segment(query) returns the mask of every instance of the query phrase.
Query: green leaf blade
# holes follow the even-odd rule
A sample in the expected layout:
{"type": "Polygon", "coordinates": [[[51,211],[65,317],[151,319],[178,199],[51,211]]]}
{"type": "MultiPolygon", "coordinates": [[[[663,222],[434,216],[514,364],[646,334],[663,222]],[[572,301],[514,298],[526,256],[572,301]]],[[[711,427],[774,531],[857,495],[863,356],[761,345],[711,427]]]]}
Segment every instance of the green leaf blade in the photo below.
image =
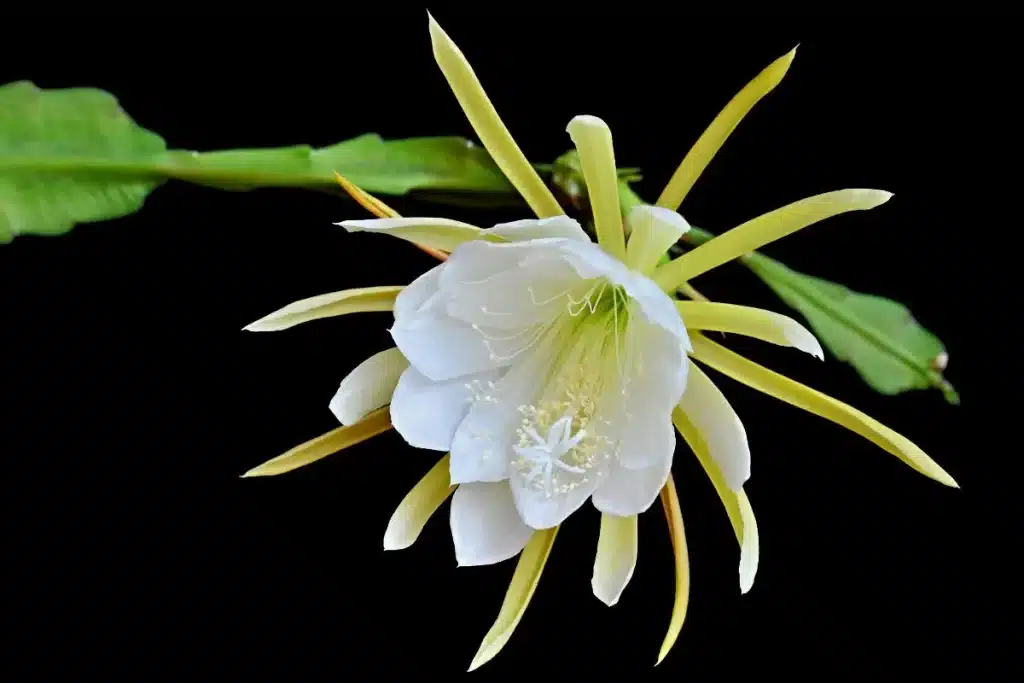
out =
{"type": "Polygon", "coordinates": [[[948,357],[945,347],[939,338],[919,324],[906,306],[887,298],[857,292],[837,283],[800,273],[759,254],[752,254],[745,259],[746,264],[787,304],[801,313],[823,345],[838,359],[851,365],[872,389],[885,395],[896,395],[907,391],[934,388],[939,389],[950,404],[959,404],[959,396],[942,374],[948,357]]]}
{"type": "Polygon", "coordinates": [[[0,243],[7,243],[20,234],[55,235],[69,231],[74,225],[124,216],[138,210],[148,195],[162,180],[157,174],[134,173],[124,174],[124,169],[156,161],[162,157],[167,147],[161,137],[139,126],[123,111],[114,97],[104,91],[88,88],[53,90],[40,89],[30,82],[22,81],[0,86],[0,243]]]}

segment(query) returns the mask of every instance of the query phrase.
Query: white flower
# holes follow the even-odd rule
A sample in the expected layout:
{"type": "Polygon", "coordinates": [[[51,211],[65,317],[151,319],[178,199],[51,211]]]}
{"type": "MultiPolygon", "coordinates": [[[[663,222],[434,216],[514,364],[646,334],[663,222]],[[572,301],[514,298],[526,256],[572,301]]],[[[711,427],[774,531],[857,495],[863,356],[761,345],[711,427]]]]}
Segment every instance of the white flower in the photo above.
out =
{"type": "MultiPolygon", "coordinates": [[[[675,441],[671,414],[685,388],[689,339],[674,302],[644,274],[631,270],[590,241],[577,222],[564,216],[495,226],[487,232],[512,240],[500,243],[481,240],[463,243],[443,262],[413,282],[397,297],[392,337],[411,365],[402,375],[390,404],[393,426],[412,445],[451,453],[451,484],[474,484],[474,495],[455,493],[451,520],[460,564],[474,564],[511,557],[523,547],[506,546],[502,557],[485,550],[485,560],[472,554],[497,535],[492,530],[460,521],[480,516],[479,506],[486,504],[495,523],[508,531],[524,524],[537,530],[556,526],[590,497],[601,511],[623,516],[641,513],[654,502],[669,473],[675,441]],[[487,489],[509,504],[498,510],[481,493],[487,489]],[[511,487],[512,496],[497,491],[511,487]]],[[[372,228],[374,221],[346,221],[346,228],[372,228]]],[[[678,214],[671,213],[681,234],[684,225],[678,214]]],[[[516,533],[524,545],[528,534],[516,533]]]]}
{"type": "Polygon", "coordinates": [[[689,357],[756,389],[855,431],[931,478],[954,487],[955,481],[915,444],[856,409],[761,366],[707,339],[703,331],[727,332],[796,348],[822,359],[822,350],[811,333],[791,318],[760,309],[701,301],[676,301],[668,297],[693,278],[779,238],[840,213],[874,208],[890,199],[887,191],[852,189],[826,193],[795,202],[748,221],[669,262],[658,262],[689,226],[675,210],[738,122],[786,73],[793,51],[772,63],[731,100],[683,160],[654,207],[638,206],[622,222],[611,132],[593,116],[574,117],[567,130],[578,152],[594,219],[597,245],[563,210],[505,128],[462,53],[431,18],[430,28],[435,58],[479,138],[538,218],[483,229],[446,218],[404,218],[338,176],[348,193],[381,219],[340,223],[348,229],[382,232],[411,241],[445,261],[406,287],[376,287],[332,293],[296,302],[246,327],[251,330],[281,330],[309,320],[354,312],[394,310],[393,347],[359,364],[341,384],[330,408],[344,425],[248,472],[249,476],[275,475],[299,467],[394,427],[413,446],[446,452],[399,504],[384,534],[386,550],[411,546],[432,514],[452,495],[451,528],[459,564],[490,564],[520,554],[516,569],[498,616],[471,663],[471,670],[492,659],[507,642],[531,600],[561,522],[589,498],[603,512],[591,585],[597,598],[614,605],[631,578],[638,553],[637,517],[660,494],[673,546],[676,578],[672,617],[657,661],[665,657],[680,633],[689,600],[689,566],[681,509],[670,472],[676,428],[694,453],[721,499],[740,546],[739,581],[743,593],[752,586],[760,554],[757,525],[743,486],[751,474],[745,429],[724,395],[689,357]]]}

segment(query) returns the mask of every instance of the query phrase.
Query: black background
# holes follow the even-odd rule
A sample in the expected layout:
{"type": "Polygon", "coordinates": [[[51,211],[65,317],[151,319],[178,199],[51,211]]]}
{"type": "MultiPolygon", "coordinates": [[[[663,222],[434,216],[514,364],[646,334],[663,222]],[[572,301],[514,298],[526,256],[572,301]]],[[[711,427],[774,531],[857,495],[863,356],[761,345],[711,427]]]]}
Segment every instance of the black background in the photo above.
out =
{"type": "MultiPolygon", "coordinates": [[[[749,114],[697,184],[681,210],[692,223],[717,232],[801,197],[844,187],[878,187],[896,193],[885,207],[830,220],[765,249],[795,268],[905,302],[949,346],[949,376],[965,405],[948,406],[936,390],[883,398],[831,356],[824,366],[795,352],[728,340],[737,349],[860,408],[913,439],[960,481],[959,492],[931,482],[851,432],[714,375],[746,423],[755,462],[748,490],[760,523],[761,566],[752,592],[739,596],[736,542],[715,493],[682,445],[675,463],[693,570],[690,608],[682,636],[664,664],[651,669],[670,616],[673,588],[671,553],[660,510],[642,516],[640,563],[619,605],[606,609],[589,591],[599,515],[588,506],[564,526],[532,604],[506,650],[473,676],[571,674],[710,680],[768,673],[825,680],[935,673],[1007,674],[1000,655],[1017,637],[1000,613],[1017,597],[1000,576],[1012,558],[1011,503],[994,492],[1000,465],[1018,451],[970,424],[972,411],[1012,391],[1008,377],[994,395],[969,348],[990,299],[973,258],[978,239],[1019,230],[994,208],[995,176],[1015,173],[1009,131],[1016,112],[1006,91],[1017,65],[1007,19],[803,18],[600,15],[460,15],[439,11],[435,15],[468,56],[510,129],[531,159],[549,162],[571,146],[564,125],[579,112],[600,115],[613,128],[619,165],[643,167],[640,195],[653,200],[689,146],[728,99],[764,66],[800,42],[797,59],[782,85],[749,114]]],[[[251,674],[282,680],[461,675],[495,616],[515,564],[456,569],[444,507],[411,549],[384,554],[380,542],[392,509],[438,456],[406,447],[393,432],[278,479],[241,480],[240,473],[336,425],[327,405],[342,377],[362,359],[390,344],[386,313],[331,319],[276,333],[245,333],[242,326],[296,299],[348,287],[406,283],[434,264],[430,257],[395,239],[345,232],[330,223],[366,215],[351,201],[299,189],[231,193],[171,183],[157,190],[134,217],[79,227],[60,239],[24,237],[0,249],[3,415],[4,583],[5,659],[21,679],[61,672],[232,679],[251,674]]],[[[419,10],[398,16],[163,18],[25,20],[19,41],[3,46],[2,81],[29,79],[44,87],[95,86],[114,92],[130,115],[177,148],[201,150],[335,142],[370,130],[386,137],[473,133],[430,55],[426,13],[419,10]]],[[[696,283],[712,298],[788,310],[747,271],[730,265],[696,283]]],[[[527,209],[484,213],[386,197],[404,215],[443,215],[485,224],[527,216],[527,209]]]]}

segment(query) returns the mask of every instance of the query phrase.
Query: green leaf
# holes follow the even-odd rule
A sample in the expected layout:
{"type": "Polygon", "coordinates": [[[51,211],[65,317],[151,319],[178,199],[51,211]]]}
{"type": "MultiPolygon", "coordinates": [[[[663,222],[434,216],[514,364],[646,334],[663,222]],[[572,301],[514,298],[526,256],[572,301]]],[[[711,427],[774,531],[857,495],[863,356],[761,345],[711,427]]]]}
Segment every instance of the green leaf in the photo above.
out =
{"type": "Polygon", "coordinates": [[[103,91],[89,88],[42,90],[27,82],[17,82],[0,87],[0,243],[7,243],[20,234],[53,235],[65,233],[77,223],[95,221],[127,215],[139,209],[147,195],[162,179],[154,174],[123,174],[117,170],[124,164],[133,165],[157,162],[165,150],[165,143],[159,136],[138,126],[122,110],[114,97],[103,91]]]}
{"type": "Polygon", "coordinates": [[[320,149],[305,146],[201,152],[169,150],[160,136],[137,125],[108,92],[87,88],[43,90],[26,81],[0,86],[0,244],[20,234],[55,235],[69,231],[74,225],[124,216],[139,209],[150,191],[169,178],[223,189],[244,190],[262,187],[299,187],[315,189],[336,189],[335,170],[370,193],[400,195],[415,191],[427,195],[438,193],[435,201],[470,201],[473,195],[491,206],[516,196],[514,190],[484,149],[461,137],[426,137],[385,141],[377,134],[367,134],[320,149]]]}
{"type": "Polygon", "coordinates": [[[893,395],[911,390],[938,388],[949,403],[959,404],[959,395],[941,373],[949,357],[941,341],[917,322],[907,307],[888,298],[860,293],[839,284],[795,271],[778,262],[759,255],[746,259],[746,265],[777,293],[787,304],[802,313],[820,341],[840,360],[851,364],[866,383],[881,394],[893,395]]]}

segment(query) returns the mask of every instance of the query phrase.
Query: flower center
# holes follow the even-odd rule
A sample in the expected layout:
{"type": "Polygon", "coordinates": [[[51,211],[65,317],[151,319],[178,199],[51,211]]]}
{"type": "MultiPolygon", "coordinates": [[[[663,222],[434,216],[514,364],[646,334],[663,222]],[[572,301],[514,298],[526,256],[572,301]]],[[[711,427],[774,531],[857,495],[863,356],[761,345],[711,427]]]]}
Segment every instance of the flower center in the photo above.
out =
{"type": "Polygon", "coordinates": [[[552,360],[535,402],[518,406],[521,417],[513,447],[515,454],[511,464],[529,486],[547,497],[566,494],[600,477],[610,461],[618,456],[617,445],[610,422],[600,415],[616,414],[623,399],[624,362],[628,356],[628,348],[623,348],[628,319],[628,297],[616,287],[601,282],[590,290],[593,299],[570,299],[567,311],[560,315],[559,328],[541,343],[553,345],[546,352],[552,360]],[[593,294],[604,289],[604,295],[593,294]]]}

